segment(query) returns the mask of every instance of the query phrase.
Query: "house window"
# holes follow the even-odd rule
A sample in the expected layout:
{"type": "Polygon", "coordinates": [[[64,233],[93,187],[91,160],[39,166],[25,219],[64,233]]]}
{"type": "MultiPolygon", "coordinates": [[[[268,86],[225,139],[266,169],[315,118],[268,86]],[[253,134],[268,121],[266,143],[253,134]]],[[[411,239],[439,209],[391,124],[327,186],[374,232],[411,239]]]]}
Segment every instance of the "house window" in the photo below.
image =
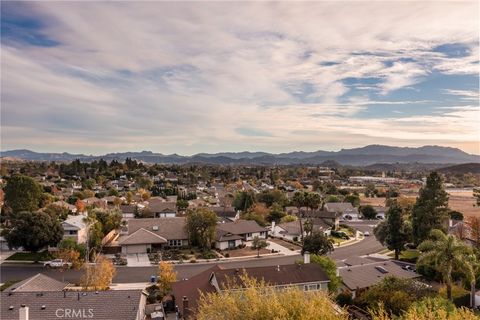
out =
{"type": "Polygon", "coordinates": [[[260,236],[263,237],[265,237],[265,233],[263,230],[261,233],[260,231],[260,236]]]}
{"type": "Polygon", "coordinates": [[[304,285],[304,291],[316,291],[320,289],[320,285],[318,284],[310,284],[308,285],[304,285]]]}
{"type": "Polygon", "coordinates": [[[169,240],[169,246],[181,246],[182,244],[182,240],[169,240]]]}
{"type": "Polygon", "coordinates": [[[69,230],[69,234],[72,235],[76,235],[77,234],[77,230],[69,230]]]}
{"type": "Polygon", "coordinates": [[[248,237],[252,237],[252,233],[247,233],[246,235],[247,239],[248,237]]]}

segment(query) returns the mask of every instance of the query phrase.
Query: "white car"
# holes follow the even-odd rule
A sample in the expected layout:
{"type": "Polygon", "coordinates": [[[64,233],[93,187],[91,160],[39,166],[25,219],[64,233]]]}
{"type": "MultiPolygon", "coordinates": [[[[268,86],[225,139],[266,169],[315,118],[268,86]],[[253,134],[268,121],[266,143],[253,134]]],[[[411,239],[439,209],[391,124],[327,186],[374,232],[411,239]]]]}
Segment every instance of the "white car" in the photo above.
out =
{"type": "Polygon", "coordinates": [[[365,231],[367,232],[364,232],[364,236],[370,236],[370,232],[369,231],[365,231]]]}
{"type": "Polygon", "coordinates": [[[72,265],[73,264],[62,259],[55,259],[53,260],[44,262],[44,267],[53,268],[70,268],[72,265]]]}

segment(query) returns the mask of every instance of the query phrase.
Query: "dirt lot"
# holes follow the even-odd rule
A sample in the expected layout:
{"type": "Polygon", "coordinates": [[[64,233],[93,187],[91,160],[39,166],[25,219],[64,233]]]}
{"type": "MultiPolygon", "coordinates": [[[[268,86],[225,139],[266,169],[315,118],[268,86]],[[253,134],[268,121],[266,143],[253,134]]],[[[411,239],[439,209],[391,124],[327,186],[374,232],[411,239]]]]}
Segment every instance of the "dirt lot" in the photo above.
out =
{"type": "Polygon", "coordinates": [[[449,194],[449,207],[454,210],[461,212],[466,216],[480,216],[480,207],[475,206],[475,199],[473,196],[473,191],[457,190],[450,190],[446,189],[449,194]]]}
{"type": "Polygon", "coordinates": [[[385,199],[384,197],[380,198],[368,198],[361,196],[360,201],[361,205],[365,205],[380,206],[385,206],[385,199]]]}
{"type": "MultiPolygon", "coordinates": [[[[474,206],[475,202],[475,198],[473,196],[473,191],[469,190],[447,189],[449,196],[449,207],[453,210],[461,212],[466,216],[480,216],[480,207],[474,206]]],[[[368,204],[373,205],[385,205],[385,198],[369,198],[361,197],[361,204],[364,205],[368,204]]],[[[414,198],[416,196],[411,196],[414,198]]]]}

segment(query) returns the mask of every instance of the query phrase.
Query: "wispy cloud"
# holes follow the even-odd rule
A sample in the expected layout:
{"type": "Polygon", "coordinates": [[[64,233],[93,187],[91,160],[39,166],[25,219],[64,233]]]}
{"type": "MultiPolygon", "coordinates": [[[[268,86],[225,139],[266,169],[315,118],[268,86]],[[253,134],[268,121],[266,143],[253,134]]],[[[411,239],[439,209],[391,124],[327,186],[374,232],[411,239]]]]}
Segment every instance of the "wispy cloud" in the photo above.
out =
{"type": "Polygon", "coordinates": [[[110,150],[143,149],[190,154],[201,151],[256,149],[273,150],[339,148],[353,142],[358,144],[433,141],[453,143],[478,139],[479,130],[473,120],[479,117],[476,109],[434,109],[435,105],[449,107],[468,105],[479,96],[470,84],[478,84],[478,46],[479,28],[478,3],[448,3],[356,2],[258,3],[88,2],[32,2],[28,3],[8,3],[2,9],[2,58],[2,148],[27,147],[39,150],[61,150],[95,152],[110,150]],[[465,76],[469,85],[459,85],[448,77],[465,76]],[[380,105],[394,105],[396,110],[387,111],[380,105]]]}

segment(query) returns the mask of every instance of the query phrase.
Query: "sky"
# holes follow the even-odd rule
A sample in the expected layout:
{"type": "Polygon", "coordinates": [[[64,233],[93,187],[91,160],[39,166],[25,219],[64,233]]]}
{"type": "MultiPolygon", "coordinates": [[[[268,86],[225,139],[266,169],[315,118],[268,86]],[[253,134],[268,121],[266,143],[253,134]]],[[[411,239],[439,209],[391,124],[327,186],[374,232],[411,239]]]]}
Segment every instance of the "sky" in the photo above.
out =
{"type": "Polygon", "coordinates": [[[1,150],[24,148],[42,152],[68,152],[94,154],[113,152],[149,150],[156,152],[189,155],[202,152],[245,151],[274,152],[332,150],[376,144],[400,146],[440,145],[457,147],[469,153],[480,154],[479,57],[479,2],[362,2],[356,1],[312,2],[1,2],[1,150]]]}

